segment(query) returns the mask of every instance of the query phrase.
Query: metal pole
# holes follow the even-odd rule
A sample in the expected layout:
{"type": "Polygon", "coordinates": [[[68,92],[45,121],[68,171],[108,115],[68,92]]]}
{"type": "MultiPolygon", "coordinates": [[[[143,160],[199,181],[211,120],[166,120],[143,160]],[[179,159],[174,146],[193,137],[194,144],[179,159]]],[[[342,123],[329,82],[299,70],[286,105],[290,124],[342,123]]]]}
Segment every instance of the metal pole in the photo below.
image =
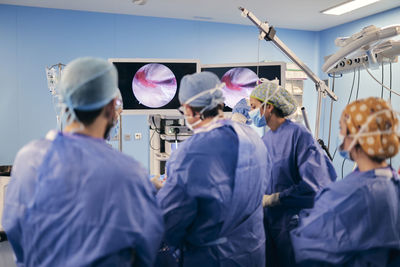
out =
{"type": "Polygon", "coordinates": [[[239,6],[239,10],[241,10],[244,17],[248,17],[259,29],[261,32],[260,36],[267,41],[271,41],[287,56],[304,71],[307,75],[315,84],[318,94],[317,112],[316,117],[316,121],[315,138],[318,139],[319,133],[319,128],[321,108],[321,103],[323,94],[327,94],[333,100],[337,101],[339,99],[337,97],[321,79],[319,79],[317,75],[312,72],[310,68],[306,65],[275,35],[275,30],[266,23],[261,22],[253,13],[244,8],[240,7],[239,6]]]}
{"type": "Polygon", "coordinates": [[[275,34],[269,34],[274,31],[273,27],[269,27],[269,25],[260,21],[253,13],[244,8],[239,7],[245,17],[247,17],[261,30],[266,41],[271,41],[287,56],[303,70],[307,75],[314,83],[319,84],[319,89],[328,94],[332,99],[337,100],[337,96],[329,89],[321,79],[319,79],[317,75],[312,72],[310,68],[301,61],[275,34]]]}
{"type": "Polygon", "coordinates": [[[305,125],[310,132],[311,132],[311,128],[308,120],[307,114],[305,108],[306,107],[301,107],[301,111],[303,116],[303,118],[305,125]]]}
{"type": "Polygon", "coordinates": [[[317,110],[315,126],[315,138],[317,139],[319,138],[320,122],[321,109],[322,95],[323,93],[319,90],[318,89],[318,93],[317,110]]]}

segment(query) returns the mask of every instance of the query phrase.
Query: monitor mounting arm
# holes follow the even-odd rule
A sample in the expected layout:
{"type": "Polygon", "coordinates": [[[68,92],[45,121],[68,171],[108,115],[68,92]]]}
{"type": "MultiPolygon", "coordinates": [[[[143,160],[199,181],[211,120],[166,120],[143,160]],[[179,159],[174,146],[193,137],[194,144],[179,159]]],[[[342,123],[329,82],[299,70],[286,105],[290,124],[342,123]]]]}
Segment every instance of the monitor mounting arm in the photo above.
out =
{"type": "Polygon", "coordinates": [[[291,51],[276,35],[276,31],[273,27],[268,25],[268,23],[261,22],[253,13],[242,7],[238,7],[242,12],[242,16],[249,18],[260,30],[260,39],[264,39],[272,42],[287,56],[304,71],[309,78],[315,83],[316,89],[318,93],[317,114],[316,121],[315,136],[318,140],[320,119],[321,107],[322,96],[328,95],[332,100],[337,101],[338,99],[336,95],[329,88],[315,73],[291,51]]]}

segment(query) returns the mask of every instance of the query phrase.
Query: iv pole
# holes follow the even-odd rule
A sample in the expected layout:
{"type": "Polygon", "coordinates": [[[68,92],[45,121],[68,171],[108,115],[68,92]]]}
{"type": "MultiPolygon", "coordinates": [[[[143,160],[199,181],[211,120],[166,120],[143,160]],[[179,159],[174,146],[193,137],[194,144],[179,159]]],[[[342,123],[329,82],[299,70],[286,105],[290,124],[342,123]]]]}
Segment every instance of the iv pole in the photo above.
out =
{"type": "Polygon", "coordinates": [[[63,126],[62,125],[62,121],[59,113],[58,106],[60,100],[59,97],[59,93],[56,88],[57,82],[61,79],[61,75],[62,71],[66,64],[58,63],[46,68],[46,72],[47,76],[48,87],[52,96],[53,104],[54,108],[56,112],[57,125],[59,129],[58,130],[62,131],[63,126]],[[58,72],[56,70],[57,68],[58,72]]]}
{"type": "Polygon", "coordinates": [[[247,17],[258,27],[261,32],[260,35],[260,39],[264,39],[272,42],[287,56],[304,71],[307,75],[315,84],[318,95],[317,109],[315,131],[315,138],[318,139],[319,137],[319,131],[321,111],[321,102],[323,96],[327,95],[333,100],[337,102],[338,98],[317,75],[312,72],[310,68],[301,61],[281,40],[275,35],[276,31],[271,25],[271,27],[266,23],[261,22],[253,13],[242,7],[238,7],[242,12],[242,16],[247,17]]]}

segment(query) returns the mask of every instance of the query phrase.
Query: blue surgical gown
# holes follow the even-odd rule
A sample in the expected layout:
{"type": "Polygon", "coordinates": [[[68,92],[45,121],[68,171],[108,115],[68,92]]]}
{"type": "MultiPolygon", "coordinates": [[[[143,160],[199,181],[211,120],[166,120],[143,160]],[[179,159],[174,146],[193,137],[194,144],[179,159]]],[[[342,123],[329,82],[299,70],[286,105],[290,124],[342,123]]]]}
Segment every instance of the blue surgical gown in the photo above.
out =
{"type": "Polygon", "coordinates": [[[384,168],[362,172],[356,170],[340,181],[331,184],[320,192],[315,199],[315,205],[313,209],[303,210],[300,214],[300,223],[298,228],[294,229],[291,233],[292,240],[297,262],[303,262],[305,266],[350,266],[354,267],[371,266],[388,266],[390,254],[400,250],[400,182],[393,170],[389,168],[384,168]]]}
{"type": "Polygon", "coordinates": [[[165,240],[169,246],[183,248],[183,265],[192,267],[201,266],[252,266],[256,267],[265,265],[265,236],[263,228],[263,222],[262,197],[265,190],[265,179],[268,166],[266,149],[256,132],[248,126],[228,121],[219,121],[221,126],[205,132],[197,133],[187,140],[172,154],[167,166],[167,180],[164,186],[157,194],[158,201],[163,210],[166,227],[165,240]]]}
{"type": "Polygon", "coordinates": [[[272,173],[270,179],[268,179],[266,194],[280,193],[279,199],[280,203],[278,206],[270,207],[265,207],[264,225],[267,239],[266,250],[267,266],[292,266],[294,263],[294,257],[290,242],[290,238],[289,231],[298,224],[296,219],[300,210],[306,208],[312,208],[316,192],[323,188],[336,179],[336,174],[333,165],[320,146],[315,140],[309,131],[303,125],[287,120],[275,131],[270,130],[264,135],[263,140],[266,146],[272,162],[272,173]]]}
{"type": "Polygon", "coordinates": [[[163,225],[161,213],[156,203],[154,188],[148,180],[148,175],[138,162],[109,147],[104,140],[76,134],[59,134],[53,139],[44,139],[31,142],[20,150],[15,160],[11,179],[7,189],[2,223],[15,253],[18,266],[131,266],[133,257],[136,264],[143,266],[152,266],[163,234],[163,225]]]}

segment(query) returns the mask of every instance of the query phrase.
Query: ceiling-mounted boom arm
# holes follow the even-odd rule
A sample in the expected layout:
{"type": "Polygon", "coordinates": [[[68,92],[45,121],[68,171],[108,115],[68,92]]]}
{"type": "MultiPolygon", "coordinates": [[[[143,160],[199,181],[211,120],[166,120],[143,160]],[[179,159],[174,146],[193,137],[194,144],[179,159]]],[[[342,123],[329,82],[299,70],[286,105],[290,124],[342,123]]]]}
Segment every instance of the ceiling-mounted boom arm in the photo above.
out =
{"type": "Polygon", "coordinates": [[[276,31],[271,25],[271,27],[266,23],[261,22],[253,13],[242,7],[239,7],[239,10],[241,10],[244,17],[248,17],[261,31],[261,37],[267,41],[271,41],[284,53],[296,64],[304,71],[307,75],[316,85],[316,89],[321,91],[323,93],[329,95],[332,99],[336,101],[337,97],[325,84],[321,79],[319,79],[317,75],[312,72],[310,68],[301,61],[282,41],[275,35],[276,31]]]}
{"type": "Polygon", "coordinates": [[[312,72],[310,68],[306,65],[275,35],[276,31],[271,25],[271,27],[266,23],[261,22],[253,13],[242,7],[238,8],[242,11],[243,16],[248,18],[258,27],[261,32],[260,34],[260,38],[273,42],[276,46],[296,64],[302,69],[311,80],[315,83],[316,89],[319,95],[318,100],[317,111],[316,124],[315,137],[318,138],[319,132],[319,127],[321,108],[321,100],[322,94],[327,95],[333,100],[337,102],[338,98],[329,88],[317,75],[312,72]]]}

